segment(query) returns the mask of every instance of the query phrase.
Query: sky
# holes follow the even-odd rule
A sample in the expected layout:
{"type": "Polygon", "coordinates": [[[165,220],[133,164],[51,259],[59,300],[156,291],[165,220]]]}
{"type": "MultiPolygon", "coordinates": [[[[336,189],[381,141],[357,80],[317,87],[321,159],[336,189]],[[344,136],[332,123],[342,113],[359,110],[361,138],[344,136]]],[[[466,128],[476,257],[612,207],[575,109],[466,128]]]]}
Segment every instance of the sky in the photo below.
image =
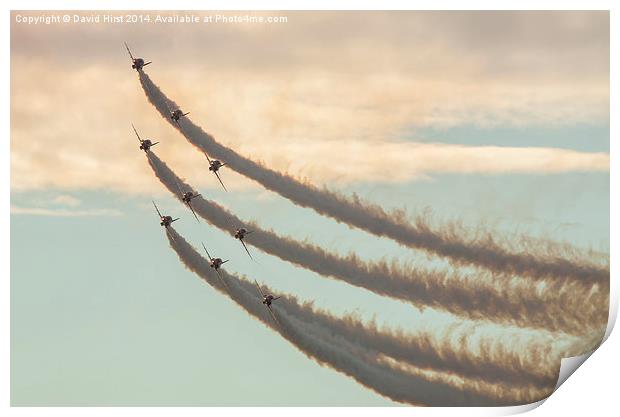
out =
{"type": "MultiPolygon", "coordinates": [[[[342,314],[350,311],[410,330],[450,324],[454,319],[439,311],[420,310],[320,276],[259,252],[252,263],[238,242],[203,221],[199,223],[156,180],[131,130],[132,122],[142,136],[161,141],[153,150],[179,175],[238,216],[342,254],[353,251],[365,258],[442,265],[442,260],[353,229],[295,205],[231,170],[221,169],[227,194],[207,169],[206,160],[157,114],[146,98],[124,48],[125,40],[134,54],[153,62],[145,72],[199,124],[224,144],[279,171],[391,208],[405,208],[409,214],[430,213],[437,224],[455,220],[470,228],[485,227],[503,236],[522,233],[567,242],[582,248],[609,253],[609,15],[604,12],[281,12],[287,23],[167,24],[71,24],[29,25],[17,22],[17,16],[39,16],[47,12],[11,12],[11,403],[17,405],[396,405],[341,374],[315,363],[187,271],[170,248],[149,200],[180,219],[177,229],[197,247],[202,240],[214,253],[231,260],[229,269],[342,314]]],[[[510,330],[489,329],[500,336],[511,335],[510,330]]]]}

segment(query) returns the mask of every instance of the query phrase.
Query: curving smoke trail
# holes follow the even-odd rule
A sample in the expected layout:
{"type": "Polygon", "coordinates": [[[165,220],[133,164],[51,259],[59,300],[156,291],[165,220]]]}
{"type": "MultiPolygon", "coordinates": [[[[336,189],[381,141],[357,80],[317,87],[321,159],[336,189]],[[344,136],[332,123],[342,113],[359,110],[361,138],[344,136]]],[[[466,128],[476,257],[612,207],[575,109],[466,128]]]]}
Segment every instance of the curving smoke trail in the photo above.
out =
{"type": "MultiPolygon", "coordinates": [[[[181,236],[171,227],[168,233],[170,244],[186,267],[200,276],[212,286],[230,297],[248,312],[282,335],[306,354],[354,378],[368,387],[397,401],[431,405],[483,404],[489,402],[505,404],[533,401],[553,390],[559,365],[557,356],[549,354],[546,348],[528,347],[540,351],[535,354],[539,361],[525,361],[520,357],[497,348],[492,355],[483,354],[478,357],[468,351],[464,345],[457,351],[452,351],[448,345],[442,347],[431,341],[428,335],[406,337],[401,334],[380,331],[375,328],[368,328],[358,320],[350,316],[342,320],[324,311],[317,311],[310,303],[300,304],[294,297],[286,295],[273,304],[279,327],[273,320],[261,302],[260,296],[254,284],[220,270],[230,291],[225,288],[210,269],[205,259],[181,236]],[[414,375],[407,372],[403,373],[396,366],[388,366],[381,358],[383,354],[420,369],[446,373],[469,381],[456,387],[440,378],[422,374],[414,375]],[[336,352],[339,346],[346,346],[345,351],[336,352]],[[397,387],[391,386],[394,380],[400,380],[397,387]],[[531,385],[540,387],[531,391],[531,385]],[[456,395],[448,399],[443,395],[456,395]],[[436,400],[429,400],[433,395],[436,400]],[[489,385],[496,382],[500,385],[489,385]]],[[[463,343],[464,333],[460,338],[463,343]]]]}
{"type": "MultiPolygon", "coordinates": [[[[332,277],[385,296],[423,306],[437,308],[472,320],[487,320],[520,326],[580,334],[590,327],[600,327],[605,325],[608,313],[599,307],[605,305],[606,293],[582,287],[577,283],[548,282],[545,291],[540,292],[527,283],[509,285],[507,281],[493,282],[493,276],[464,277],[455,271],[449,274],[443,271],[412,268],[405,270],[395,263],[379,262],[365,262],[353,254],[343,257],[328,252],[317,246],[278,235],[274,231],[262,229],[257,223],[243,221],[215,202],[199,197],[192,199],[192,206],[197,214],[215,226],[230,233],[240,226],[255,232],[248,238],[247,243],[279,258],[322,275],[332,277]]],[[[182,202],[179,187],[185,192],[194,189],[180,178],[153,151],[146,153],[150,166],[163,185],[182,202]]]]}
{"type": "Polygon", "coordinates": [[[421,217],[413,224],[408,223],[401,215],[386,213],[381,207],[362,201],[355,195],[349,198],[324,188],[320,189],[310,184],[305,184],[292,177],[275,171],[240,155],[233,150],[220,144],[210,135],[185,117],[177,123],[170,119],[170,110],[179,108],[176,104],[166,97],[145,72],[139,71],[140,82],[150,102],[154,105],[161,115],[183,134],[188,141],[211,156],[226,162],[227,166],[241,174],[258,182],[266,188],[279,194],[298,205],[311,208],[321,214],[379,236],[388,237],[403,245],[423,250],[447,257],[459,264],[477,265],[498,272],[528,276],[537,279],[556,277],[561,279],[570,278],[586,283],[596,283],[609,286],[609,268],[556,257],[545,258],[529,253],[513,253],[500,246],[490,234],[476,240],[469,241],[446,230],[433,230],[421,217]]]}

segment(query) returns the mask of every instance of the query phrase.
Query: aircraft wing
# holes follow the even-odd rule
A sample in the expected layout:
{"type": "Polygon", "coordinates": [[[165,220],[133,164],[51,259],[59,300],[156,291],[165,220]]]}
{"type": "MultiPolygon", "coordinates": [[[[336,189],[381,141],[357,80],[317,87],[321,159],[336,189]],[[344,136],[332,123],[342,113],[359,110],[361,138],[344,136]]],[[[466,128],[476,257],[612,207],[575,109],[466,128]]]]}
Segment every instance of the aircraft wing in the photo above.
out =
{"type": "Polygon", "coordinates": [[[252,259],[253,259],[247,247],[241,238],[240,240],[247,253],[250,257],[252,259]]]}
{"type": "Polygon", "coordinates": [[[220,280],[224,286],[227,290],[229,293],[230,291],[230,290],[227,284],[223,278],[219,270],[217,269],[216,268],[216,272],[220,280]]]}
{"type": "Polygon", "coordinates": [[[158,209],[158,208],[154,202],[153,200],[152,202],[160,218],[162,217],[162,216],[159,210],[158,209]]]}
{"type": "Polygon", "coordinates": [[[269,310],[270,314],[277,326],[281,328],[281,326],[276,316],[275,317],[275,313],[271,307],[272,306],[267,306],[268,310],[269,310]]]}
{"type": "Polygon", "coordinates": [[[199,220],[199,219],[196,214],[193,208],[190,203],[187,203],[188,206],[192,212],[195,217],[198,222],[199,220]]]}
{"type": "Polygon", "coordinates": [[[134,59],[134,58],[126,42],[124,42],[125,45],[128,53],[133,63],[134,59]]]}
{"type": "Polygon", "coordinates": [[[276,297],[275,296],[272,300],[272,301],[275,300],[279,299],[282,297],[280,296],[276,297]]]}
{"type": "Polygon", "coordinates": [[[221,184],[225,191],[227,191],[227,190],[222,181],[218,173],[217,172],[216,170],[215,172],[214,172],[216,176],[221,184]]]}
{"type": "Polygon", "coordinates": [[[203,152],[207,159],[209,163],[210,165],[211,163],[211,161],[207,153],[203,151],[203,152]]]}
{"type": "Polygon", "coordinates": [[[206,245],[205,247],[204,243],[201,242],[204,249],[208,256],[209,260],[211,260],[212,259],[207,249],[206,250],[206,245]]]}
{"type": "Polygon", "coordinates": [[[142,144],[142,140],[139,135],[132,122],[132,127],[140,143],[141,144],[142,144]]]}
{"type": "Polygon", "coordinates": [[[262,290],[262,289],[256,280],[254,280],[256,285],[257,286],[262,297],[266,296],[265,295],[263,291],[262,290]]]}

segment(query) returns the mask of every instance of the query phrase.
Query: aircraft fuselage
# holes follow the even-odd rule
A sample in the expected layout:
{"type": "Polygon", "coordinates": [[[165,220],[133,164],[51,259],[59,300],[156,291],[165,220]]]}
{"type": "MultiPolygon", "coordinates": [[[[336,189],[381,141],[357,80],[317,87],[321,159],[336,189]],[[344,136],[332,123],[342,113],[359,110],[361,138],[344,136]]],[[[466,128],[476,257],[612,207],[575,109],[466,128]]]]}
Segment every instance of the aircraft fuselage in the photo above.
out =
{"type": "Polygon", "coordinates": [[[209,169],[210,171],[217,172],[222,165],[221,161],[217,160],[212,160],[210,164],[209,169]]]}
{"type": "Polygon", "coordinates": [[[233,236],[237,239],[244,239],[246,235],[249,232],[245,229],[243,228],[235,230],[235,235],[233,236]]]}
{"type": "Polygon", "coordinates": [[[223,264],[223,260],[220,258],[215,258],[211,260],[210,265],[212,268],[217,269],[223,264]]]}
{"type": "Polygon", "coordinates": [[[179,108],[171,113],[171,118],[176,121],[179,121],[180,117],[184,116],[185,115],[179,108]]]}
{"type": "Polygon", "coordinates": [[[133,62],[132,68],[137,70],[137,71],[141,70],[144,66],[144,60],[141,58],[135,58],[133,62]]]}
{"type": "Polygon", "coordinates": [[[145,151],[145,152],[149,150],[152,145],[152,141],[148,139],[146,139],[141,142],[140,149],[145,151]]]}
{"type": "Polygon", "coordinates": [[[275,297],[272,295],[267,295],[263,297],[263,299],[262,303],[266,305],[267,306],[271,306],[272,303],[275,297]]]}
{"type": "Polygon", "coordinates": [[[183,198],[182,198],[185,203],[189,203],[194,197],[197,197],[191,192],[187,192],[183,194],[183,198]]]}

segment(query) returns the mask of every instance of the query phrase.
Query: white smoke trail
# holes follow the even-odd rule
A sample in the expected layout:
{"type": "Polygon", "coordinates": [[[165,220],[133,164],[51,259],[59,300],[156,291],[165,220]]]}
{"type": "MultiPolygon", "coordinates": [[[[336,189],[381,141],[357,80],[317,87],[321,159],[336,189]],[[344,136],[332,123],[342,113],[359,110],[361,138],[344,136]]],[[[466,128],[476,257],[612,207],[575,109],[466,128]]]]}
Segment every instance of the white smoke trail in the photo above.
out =
{"type": "Polygon", "coordinates": [[[609,286],[609,267],[553,256],[543,257],[537,250],[521,253],[513,253],[500,246],[490,233],[473,240],[468,240],[448,229],[432,230],[428,222],[419,216],[413,225],[406,220],[403,214],[388,214],[381,207],[363,202],[355,195],[349,198],[328,190],[303,183],[290,176],[279,173],[240,155],[233,150],[220,144],[210,135],[183,116],[178,123],[171,120],[169,110],[178,108],[152,81],[148,75],[140,70],[139,75],[142,86],[149,100],[161,114],[168,121],[183,134],[188,141],[213,157],[226,162],[228,167],[301,206],[311,208],[321,214],[376,235],[388,237],[403,245],[428,251],[451,259],[460,265],[478,265],[496,272],[526,276],[536,279],[574,279],[582,283],[609,286]]]}
{"type": "MultiPolygon", "coordinates": [[[[544,291],[539,291],[528,282],[507,286],[508,280],[495,283],[492,275],[475,279],[462,277],[456,272],[448,273],[443,271],[415,268],[404,270],[396,264],[364,262],[353,254],[343,257],[328,252],[317,246],[278,235],[271,230],[262,229],[258,224],[243,221],[215,202],[196,196],[191,203],[196,213],[217,227],[230,233],[240,226],[255,231],[246,242],[270,254],[324,276],[329,276],[382,295],[424,306],[445,310],[457,315],[474,320],[486,320],[525,327],[541,328],[552,331],[583,333],[589,328],[604,326],[607,319],[605,293],[594,291],[573,282],[564,283],[548,282],[544,291]]],[[[166,188],[182,201],[180,188],[184,192],[194,189],[180,178],[153,152],[149,151],[146,155],[150,165],[158,178],[166,188]]]]}
{"type": "MultiPolygon", "coordinates": [[[[555,383],[546,377],[557,372],[557,364],[542,363],[532,364],[532,369],[526,369],[519,358],[507,355],[503,358],[488,356],[484,357],[484,362],[463,350],[449,353],[449,348],[439,349],[425,337],[417,342],[413,337],[406,339],[397,335],[367,329],[353,318],[339,319],[324,312],[316,312],[310,304],[301,305],[291,296],[284,296],[273,305],[281,328],[277,326],[262,303],[259,294],[254,284],[220,270],[229,287],[228,292],[211,270],[206,260],[172,228],[169,228],[169,242],[185,266],[200,276],[212,286],[228,295],[248,312],[282,335],[311,357],[353,377],[370,388],[399,401],[437,405],[477,404],[490,403],[511,404],[535,400],[521,392],[532,384],[544,387],[533,392],[549,394],[555,383]],[[379,358],[384,355],[405,361],[418,368],[464,376],[470,383],[458,388],[442,379],[419,375],[404,374],[393,366],[388,366],[379,358]],[[509,389],[487,384],[485,379],[498,382],[503,378],[502,384],[514,385],[509,389]],[[443,395],[453,390],[456,397],[447,400],[443,395]],[[309,334],[319,334],[321,338],[308,338],[309,334]],[[490,379],[485,377],[485,370],[488,365],[490,379]],[[337,349],[344,344],[349,346],[343,351],[337,349]],[[398,387],[391,385],[396,380],[400,380],[398,387]],[[420,400],[420,393],[429,391],[424,395],[420,400]],[[437,399],[428,404],[430,397],[437,399]],[[360,358],[365,366],[357,362],[360,358]]],[[[550,359],[544,352],[540,359],[545,361],[550,359]]],[[[495,355],[502,354],[498,350],[495,355]]]]}

